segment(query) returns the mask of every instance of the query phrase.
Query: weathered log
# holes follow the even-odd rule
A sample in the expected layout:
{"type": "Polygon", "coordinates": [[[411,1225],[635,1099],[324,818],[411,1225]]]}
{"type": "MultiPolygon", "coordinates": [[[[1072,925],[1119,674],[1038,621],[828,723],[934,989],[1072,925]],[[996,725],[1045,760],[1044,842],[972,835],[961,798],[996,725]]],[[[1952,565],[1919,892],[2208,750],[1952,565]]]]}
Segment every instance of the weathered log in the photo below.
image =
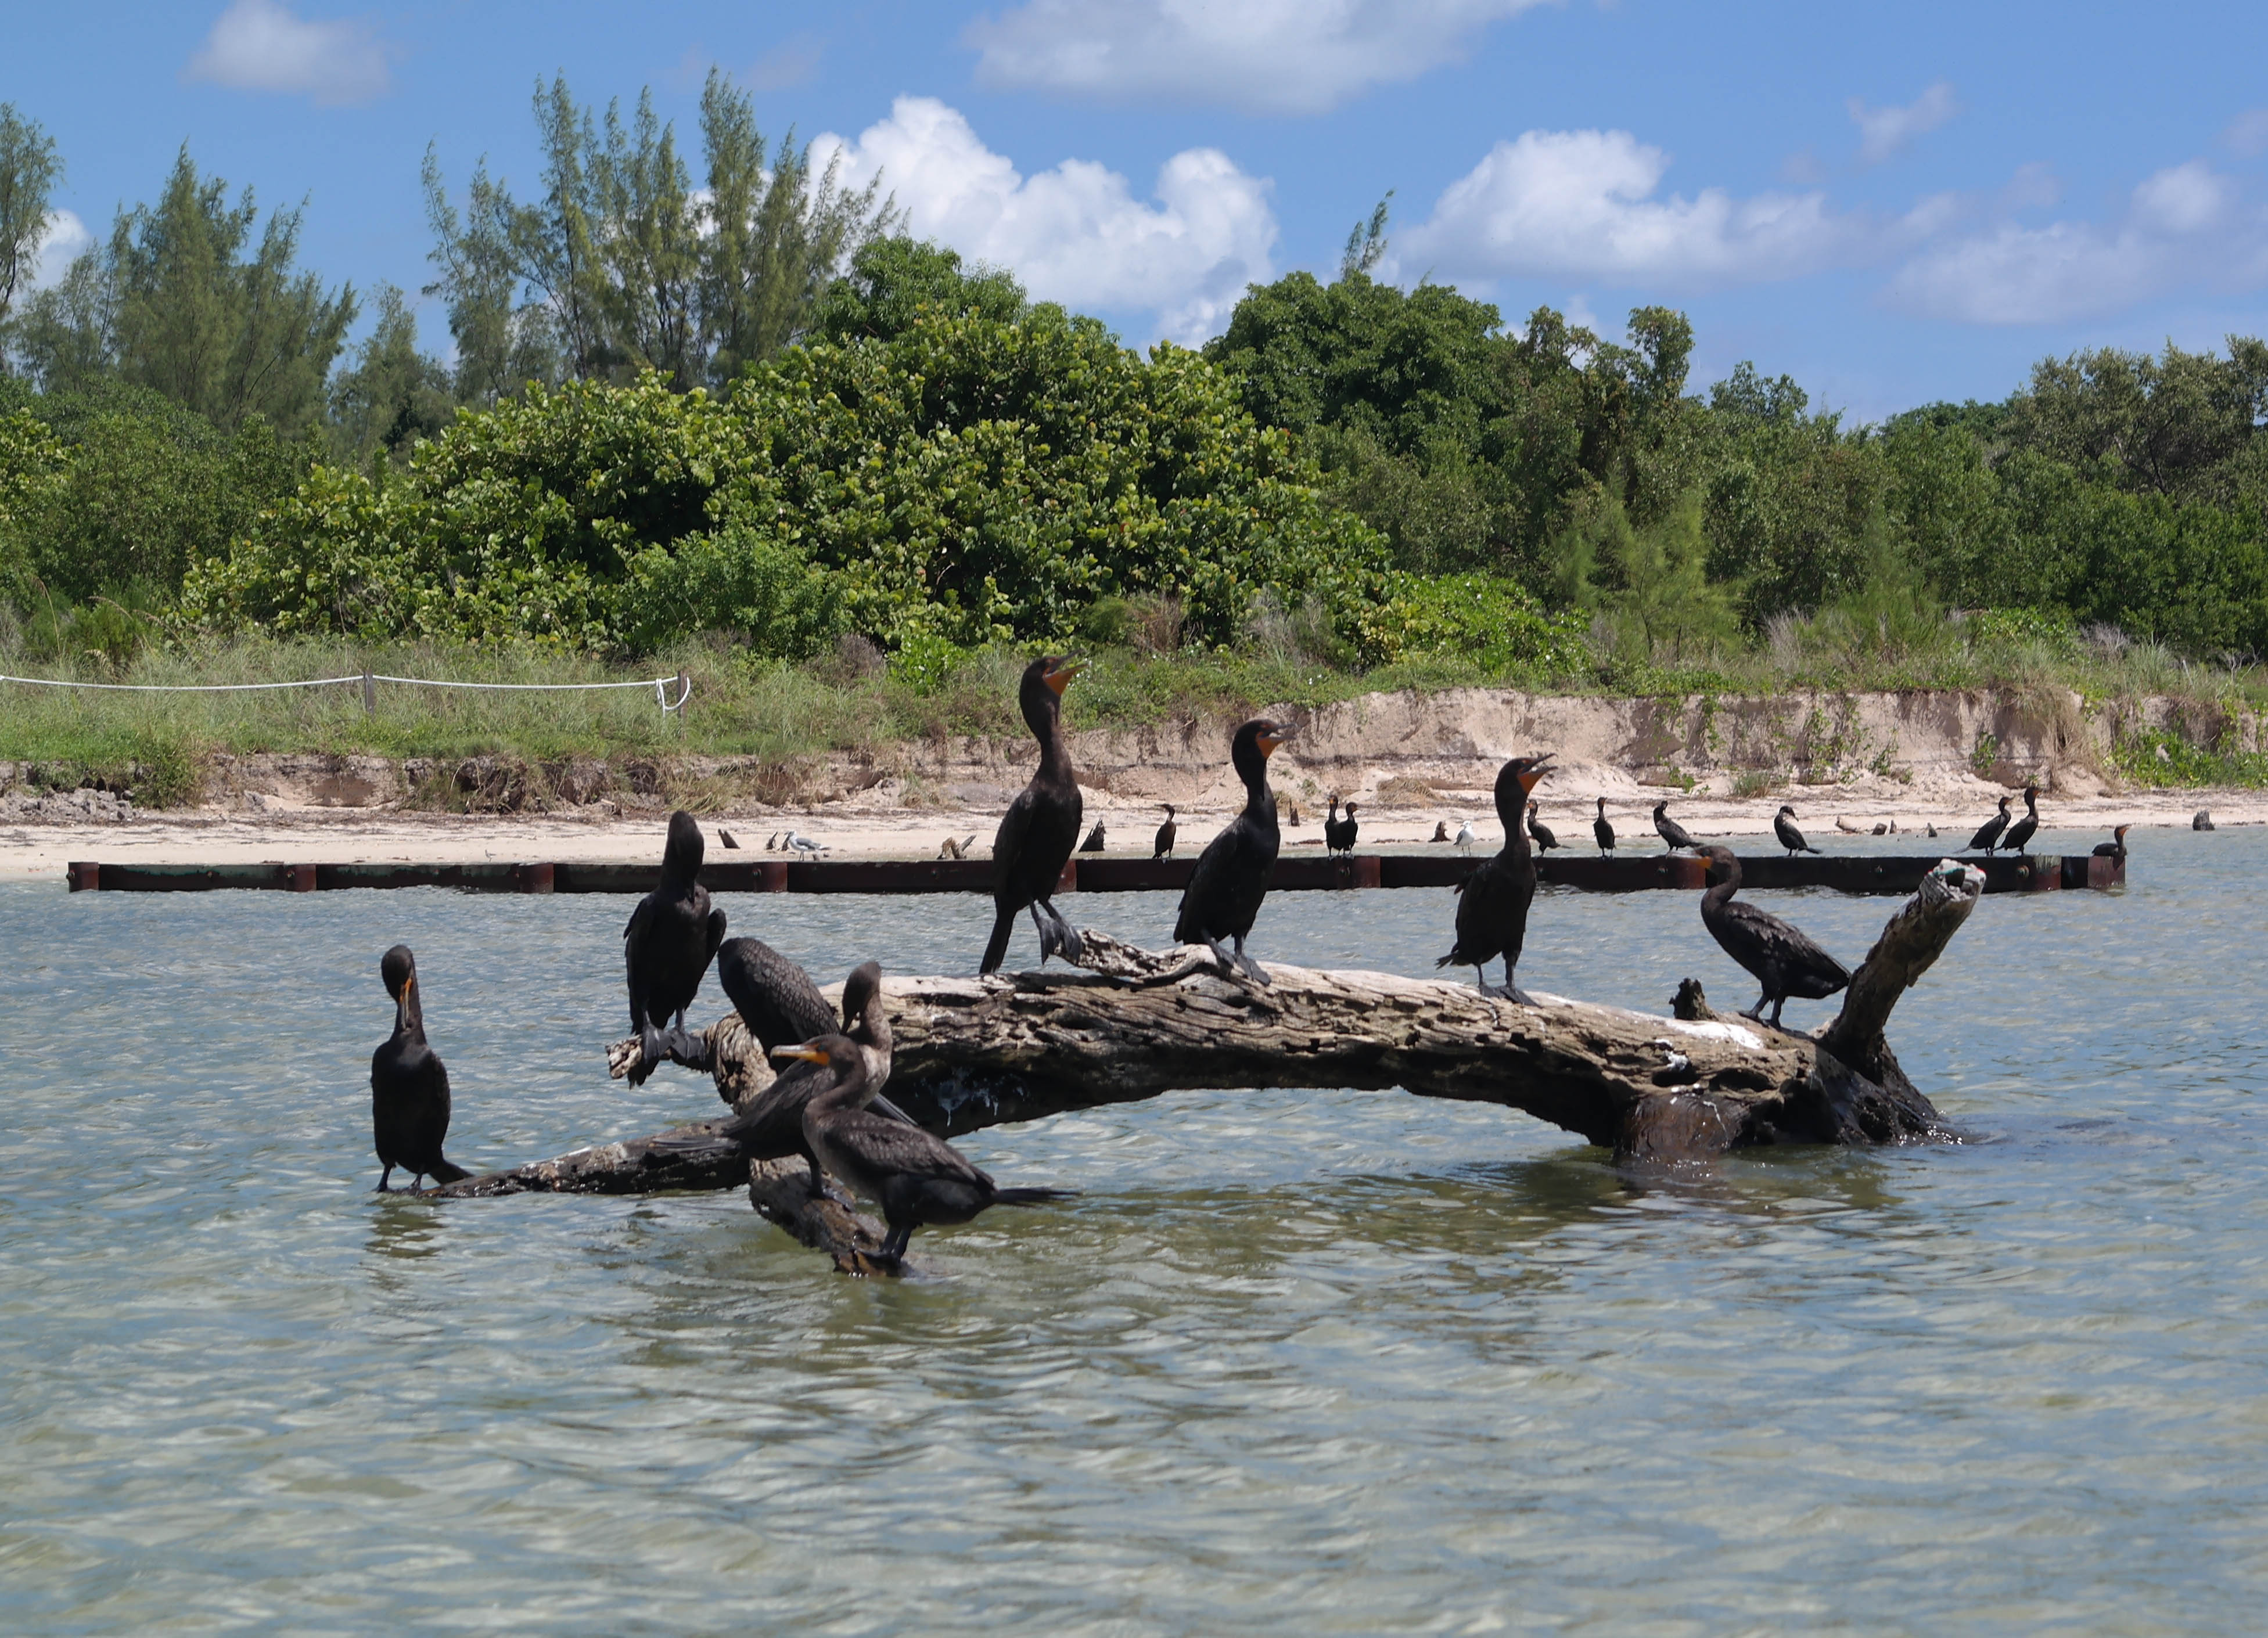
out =
{"type": "MultiPolygon", "coordinates": [[[[1983,892],[1983,873],[1947,860],[1889,922],[1849,988],[1841,1014],[1818,1038],[1714,1015],[1693,983],[1673,1019],[1540,994],[1525,1006],[1454,982],[1271,965],[1266,988],[1223,973],[1209,951],[1189,947],[1154,954],[1085,931],[1090,969],[975,978],[907,977],[885,981],[895,1047],[890,1097],[917,1120],[946,1135],[1192,1088],[1402,1087],[1415,1095],[1491,1102],[1531,1113],[1631,1159],[1676,1161],[1763,1143],[1890,1143],[1942,1135],[1944,1123],[1897,1065],[1883,1033],[1891,1009],[1940,954],[1983,892]]],[[[685,1138],[715,1131],[711,1122],[449,1186],[441,1194],[479,1194],[538,1189],[615,1192],[727,1186],[748,1174],[685,1138]]],[[[879,1243],[879,1228],[832,1201],[813,1200],[799,1161],[751,1184],[759,1211],[850,1263],[879,1243]]],[[[704,1064],[735,1100],[770,1083],[761,1046],[731,1014],[703,1036],[704,1064]]]]}

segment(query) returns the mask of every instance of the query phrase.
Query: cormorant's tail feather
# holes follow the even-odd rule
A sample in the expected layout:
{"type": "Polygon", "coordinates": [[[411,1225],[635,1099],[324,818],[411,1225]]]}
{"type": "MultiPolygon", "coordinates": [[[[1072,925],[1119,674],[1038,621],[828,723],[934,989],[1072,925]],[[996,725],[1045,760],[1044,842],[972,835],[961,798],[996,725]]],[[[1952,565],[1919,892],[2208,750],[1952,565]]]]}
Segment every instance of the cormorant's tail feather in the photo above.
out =
{"type": "Polygon", "coordinates": [[[444,1159],[438,1159],[427,1171],[427,1175],[432,1179],[436,1186],[465,1180],[475,1174],[444,1159]]]}
{"type": "Polygon", "coordinates": [[[993,1204],[1023,1206],[1044,1205],[1077,1198],[1080,1192],[1075,1189],[1064,1189],[1040,1186],[1021,1186],[998,1189],[995,1194],[993,1204]]]}
{"type": "Polygon", "coordinates": [[[1434,964],[1437,969],[1453,965],[1465,965],[1459,951],[1454,950],[1450,952],[1438,959],[1434,964]]]}
{"type": "Polygon", "coordinates": [[[1014,928],[1016,912],[1013,907],[1004,907],[996,910],[996,920],[980,967],[980,973],[990,973],[998,969],[1005,958],[1014,928]]]}

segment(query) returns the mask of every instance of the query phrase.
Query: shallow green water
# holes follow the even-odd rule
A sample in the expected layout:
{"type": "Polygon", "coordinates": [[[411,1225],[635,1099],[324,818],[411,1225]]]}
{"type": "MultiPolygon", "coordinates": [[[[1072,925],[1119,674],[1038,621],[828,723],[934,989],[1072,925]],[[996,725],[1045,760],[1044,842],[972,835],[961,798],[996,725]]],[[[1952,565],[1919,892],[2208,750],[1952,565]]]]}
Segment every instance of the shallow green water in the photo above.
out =
{"type": "MultiPolygon", "coordinates": [[[[0,888],[0,1631],[585,1632],[1462,1632],[1535,1626],[1621,1633],[2250,1630],[2268,1594],[2268,1178],[2256,1120],[2268,1071],[2260,888],[2268,832],[2146,835],[2125,893],[1988,898],[1893,1031],[1907,1069],[1975,1141],[1900,1152],[1779,1154],[1646,1180],[1520,1115],[1387,1093],[1201,1093],[974,1135],[963,1146],[1003,1179],[1079,1186],[1082,1201],[919,1237],[920,1280],[846,1281],[725,1196],[422,1202],[371,1194],[367,1056],[391,1023],[376,961],[397,938],[417,948],[431,1035],[456,1084],[455,1158],[501,1164],[713,1112],[707,1083],[671,1070],[635,1093],[606,1081],[597,1047],[622,1024],[618,936],[630,900],[387,892],[155,897],[0,888]]],[[[1656,1009],[1690,972],[1721,1003],[1751,999],[1682,893],[1540,898],[1524,982],[1656,1009]]],[[[981,900],[727,896],[733,921],[833,976],[871,954],[895,970],[967,970],[987,927],[981,900]]],[[[1446,892],[1278,895],[1263,914],[1259,954],[1424,973],[1447,942],[1446,892]]],[[[1894,901],[1764,894],[1854,961],[1894,901]]],[[[1162,897],[1067,900],[1080,922],[1160,943],[1172,907],[1162,897]]]]}

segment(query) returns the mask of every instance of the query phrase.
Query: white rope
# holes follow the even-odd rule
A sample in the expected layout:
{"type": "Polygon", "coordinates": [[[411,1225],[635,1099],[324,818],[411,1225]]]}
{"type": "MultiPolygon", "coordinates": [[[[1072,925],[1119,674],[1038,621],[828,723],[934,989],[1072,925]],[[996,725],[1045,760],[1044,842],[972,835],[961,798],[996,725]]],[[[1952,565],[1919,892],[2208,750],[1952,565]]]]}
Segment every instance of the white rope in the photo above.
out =
{"type": "Polygon", "coordinates": [[[291,681],[222,685],[120,685],[0,674],[0,683],[99,691],[166,693],[210,693],[309,688],[374,682],[435,688],[481,691],[557,692],[652,689],[663,712],[681,711],[689,698],[692,684],[688,673],[628,681],[547,685],[475,682],[422,679],[373,673],[358,673],[348,676],[291,681]],[[672,683],[680,685],[680,696],[673,702],[666,694],[672,683]]]}
{"type": "Polygon", "coordinates": [[[228,692],[325,687],[360,682],[360,675],[298,681],[223,685],[114,685],[64,679],[38,679],[0,674],[0,682],[56,687],[96,689],[105,691],[153,692],[228,692]]]}

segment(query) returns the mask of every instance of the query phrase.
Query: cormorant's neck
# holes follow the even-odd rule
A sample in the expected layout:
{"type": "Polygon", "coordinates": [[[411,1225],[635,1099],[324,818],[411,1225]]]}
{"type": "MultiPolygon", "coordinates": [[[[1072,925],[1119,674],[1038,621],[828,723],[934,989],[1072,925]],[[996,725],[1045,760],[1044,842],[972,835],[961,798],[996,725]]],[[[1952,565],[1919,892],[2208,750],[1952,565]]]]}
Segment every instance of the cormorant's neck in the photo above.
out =
{"type": "Polygon", "coordinates": [[[1236,747],[1233,760],[1248,793],[1245,812],[1256,818],[1265,818],[1272,821],[1275,816],[1275,803],[1268,784],[1268,764],[1266,756],[1255,746],[1248,750],[1241,744],[1236,747]]]}
{"type": "Polygon", "coordinates": [[[1729,903],[1742,885],[1742,875],[1736,860],[1725,872],[1724,879],[1705,890],[1703,901],[1705,909],[1720,909],[1729,903]]]}
{"type": "Polygon", "coordinates": [[[862,1109],[870,1099],[867,1091],[867,1079],[861,1062],[847,1076],[811,1098],[806,1107],[811,1113],[819,1113],[862,1109]]]}
{"type": "Polygon", "coordinates": [[[1060,700],[1044,682],[1027,694],[1021,702],[1024,717],[1041,750],[1041,771],[1060,778],[1071,777],[1071,764],[1061,717],[1060,700]]]}
{"type": "Polygon", "coordinates": [[[395,1039],[416,1041],[423,1045],[425,1039],[422,1017],[422,1006],[417,998],[414,986],[406,986],[397,997],[397,1014],[394,1032],[395,1039]]]}

